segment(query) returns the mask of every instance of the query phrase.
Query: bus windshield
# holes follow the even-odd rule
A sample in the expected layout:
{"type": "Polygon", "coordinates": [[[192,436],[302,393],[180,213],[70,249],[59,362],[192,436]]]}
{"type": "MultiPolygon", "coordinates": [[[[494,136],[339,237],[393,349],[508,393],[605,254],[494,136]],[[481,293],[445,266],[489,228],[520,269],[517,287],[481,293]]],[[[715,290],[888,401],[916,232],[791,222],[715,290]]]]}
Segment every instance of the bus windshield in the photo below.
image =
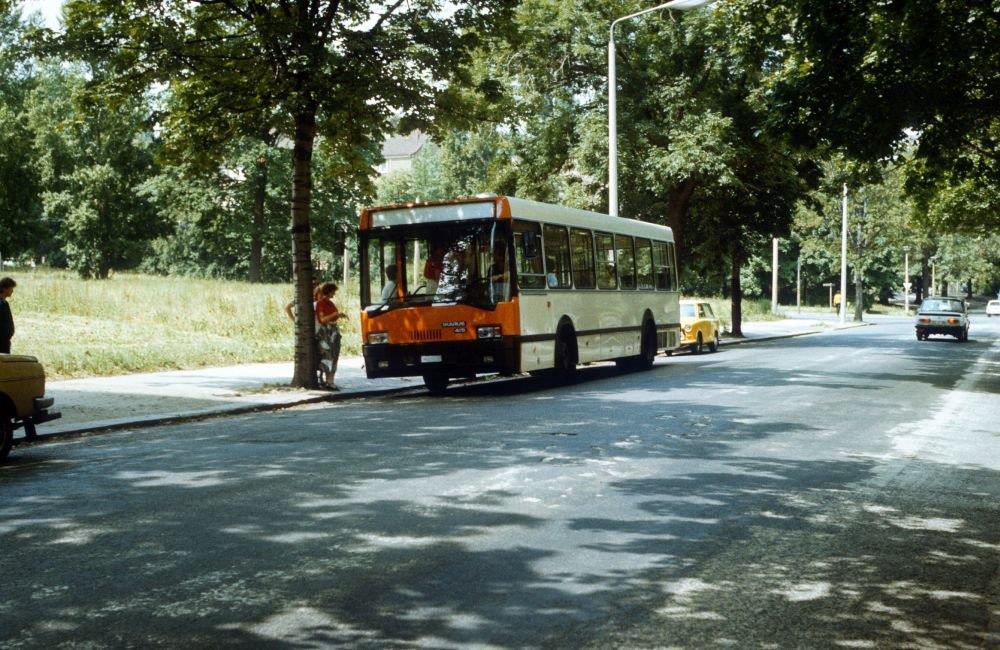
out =
{"type": "Polygon", "coordinates": [[[367,279],[369,290],[368,311],[378,311],[407,306],[458,303],[487,308],[510,299],[511,273],[508,257],[508,237],[506,225],[492,221],[470,223],[452,222],[402,227],[386,231],[367,233],[367,279]]]}

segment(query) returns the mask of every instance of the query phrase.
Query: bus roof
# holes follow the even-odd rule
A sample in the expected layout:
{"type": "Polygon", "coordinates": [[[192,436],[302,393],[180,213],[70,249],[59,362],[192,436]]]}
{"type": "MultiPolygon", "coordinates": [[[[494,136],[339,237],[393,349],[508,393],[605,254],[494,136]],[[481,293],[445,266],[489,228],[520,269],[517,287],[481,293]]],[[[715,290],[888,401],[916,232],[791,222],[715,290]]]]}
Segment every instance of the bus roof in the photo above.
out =
{"type": "Polygon", "coordinates": [[[487,195],[459,199],[390,205],[368,208],[362,211],[360,226],[361,230],[402,225],[456,221],[474,219],[521,219],[651,238],[673,242],[672,230],[666,226],[589,211],[506,196],[487,195]]]}

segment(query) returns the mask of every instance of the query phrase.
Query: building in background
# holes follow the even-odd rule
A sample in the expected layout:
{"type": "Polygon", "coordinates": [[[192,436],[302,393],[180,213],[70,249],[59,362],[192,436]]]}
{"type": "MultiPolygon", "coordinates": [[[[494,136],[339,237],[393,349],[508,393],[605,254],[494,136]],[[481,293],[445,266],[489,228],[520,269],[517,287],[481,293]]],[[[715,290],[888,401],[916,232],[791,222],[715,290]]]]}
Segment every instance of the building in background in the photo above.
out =
{"type": "Polygon", "coordinates": [[[387,138],[382,144],[382,154],[384,161],[377,166],[377,171],[381,174],[404,170],[411,170],[414,159],[426,145],[430,144],[430,138],[426,135],[419,131],[414,131],[407,135],[397,135],[387,138]]]}

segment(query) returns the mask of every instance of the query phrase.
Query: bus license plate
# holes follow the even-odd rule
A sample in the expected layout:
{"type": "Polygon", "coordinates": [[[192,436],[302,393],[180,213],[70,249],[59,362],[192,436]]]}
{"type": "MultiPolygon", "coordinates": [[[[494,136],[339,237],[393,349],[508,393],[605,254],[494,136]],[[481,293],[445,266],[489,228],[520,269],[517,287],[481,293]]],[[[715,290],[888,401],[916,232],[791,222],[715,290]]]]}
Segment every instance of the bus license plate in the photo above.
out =
{"type": "Polygon", "coordinates": [[[442,355],[421,355],[421,363],[439,363],[443,361],[442,355]]]}

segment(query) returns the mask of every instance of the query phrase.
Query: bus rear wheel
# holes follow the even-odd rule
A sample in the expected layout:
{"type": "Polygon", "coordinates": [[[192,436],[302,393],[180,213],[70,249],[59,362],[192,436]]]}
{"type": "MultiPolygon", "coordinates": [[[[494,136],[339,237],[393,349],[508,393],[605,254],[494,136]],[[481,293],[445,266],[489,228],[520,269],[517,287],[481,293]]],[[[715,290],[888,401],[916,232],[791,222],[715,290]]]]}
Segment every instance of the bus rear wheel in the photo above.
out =
{"type": "Polygon", "coordinates": [[[554,371],[556,380],[562,383],[570,383],[575,376],[577,365],[575,333],[571,327],[565,326],[560,329],[556,339],[555,348],[554,371]]]}
{"type": "Polygon", "coordinates": [[[656,329],[652,322],[647,321],[643,328],[640,354],[637,360],[637,368],[640,370],[650,370],[653,366],[657,350],[656,339],[656,329]]]}
{"type": "Polygon", "coordinates": [[[428,391],[433,395],[444,395],[446,391],[449,381],[447,376],[440,373],[429,373],[423,375],[423,380],[428,391]]]}

